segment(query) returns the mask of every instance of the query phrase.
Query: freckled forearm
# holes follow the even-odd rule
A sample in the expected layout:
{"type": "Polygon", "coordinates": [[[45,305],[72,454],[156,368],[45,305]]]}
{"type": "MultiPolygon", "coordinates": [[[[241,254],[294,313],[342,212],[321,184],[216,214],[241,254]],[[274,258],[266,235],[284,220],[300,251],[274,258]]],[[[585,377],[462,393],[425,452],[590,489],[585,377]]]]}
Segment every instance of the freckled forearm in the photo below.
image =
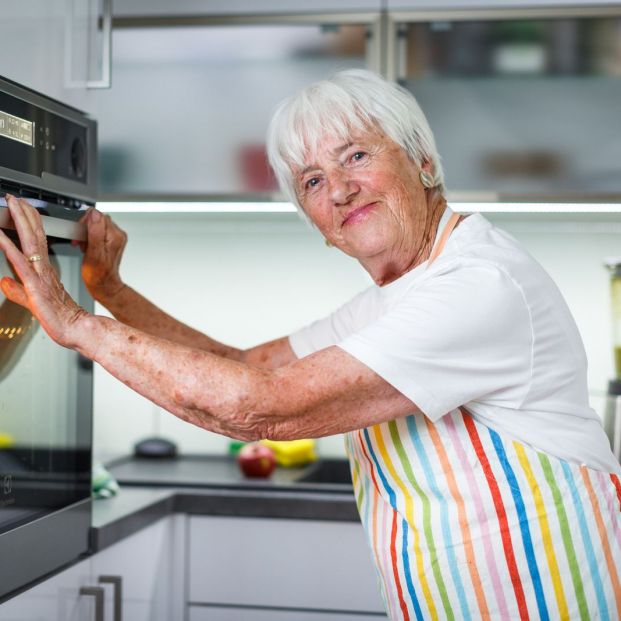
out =
{"type": "Polygon", "coordinates": [[[110,311],[116,319],[127,325],[157,337],[162,338],[190,347],[200,349],[235,360],[241,360],[242,351],[221,343],[175,319],[162,310],[139,293],[127,285],[122,285],[111,296],[98,296],[98,301],[110,311]]]}
{"type": "Polygon", "coordinates": [[[75,347],[80,353],[98,363],[114,376],[134,390],[182,419],[215,432],[251,439],[264,435],[261,396],[268,390],[269,374],[264,371],[196,349],[155,337],[105,317],[88,315],[76,326],[75,347]]]}
{"type": "MultiPolygon", "coordinates": [[[[315,407],[306,411],[294,412],[288,415],[271,417],[268,427],[268,439],[277,440],[292,440],[308,438],[316,438],[345,433],[375,424],[382,415],[377,410],[372,413],[368,411],[364,404],[353,404],[349,407],[340,402],[315,407]]],[[[392,412],[386,414],[385,419],[388,420],[394,417],[392,412]]]]}
{"type": "Polygon", "coordinates": [[[187,422],[215,432],[245,440],[266,438],[278,440],[318,437],[351,431],[387,421],[416,410],[415,405],[368,369],[336,348],[332,348],[278,369],[262,369],[152,336],[106,317],[85,315],[73,329],[71,346],[100,365],[131,388],[187,422]]]}

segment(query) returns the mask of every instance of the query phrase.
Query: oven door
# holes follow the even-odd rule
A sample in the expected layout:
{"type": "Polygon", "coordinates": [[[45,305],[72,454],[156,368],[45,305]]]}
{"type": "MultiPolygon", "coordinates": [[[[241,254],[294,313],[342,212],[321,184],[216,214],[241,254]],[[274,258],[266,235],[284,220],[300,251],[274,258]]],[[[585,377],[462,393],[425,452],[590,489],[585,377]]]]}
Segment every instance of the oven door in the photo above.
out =
{"type": "MultiPolygon", "coordinates": [[[[11,302],[0,292],[0,599],[40,577],[72,561],[88,550],[88,534],[91,520],[90,493],[92,406],[92,363],[79,355],[52,342],[29,311],[11,302]]],[[[47,216],[45,220],[46,231],[55,235],[47,238],[50,256],[68,293],[88,310],[92,310],[92,302],[81,280],[81,252],[69,242],[75,235],[77,223],[47,216]]],[[[0,252],[0,276],[12,275],[12,270],[0,252]]],[[[7,208],[0,208],[0,225],[8,223],[7,208]]],[[[5,231],[15,240],[15,231],[5,231]]]]}

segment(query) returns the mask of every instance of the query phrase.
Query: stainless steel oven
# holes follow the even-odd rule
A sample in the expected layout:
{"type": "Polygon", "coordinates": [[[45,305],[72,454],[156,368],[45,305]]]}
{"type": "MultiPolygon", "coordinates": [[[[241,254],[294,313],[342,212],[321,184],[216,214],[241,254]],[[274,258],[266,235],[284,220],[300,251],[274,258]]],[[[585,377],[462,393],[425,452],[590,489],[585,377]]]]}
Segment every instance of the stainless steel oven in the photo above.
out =
{"type": "MultiPolygon", "coordinates": [[[[88,551],[88,538],[91,520],[90,485],[92,434],[92,370],[90,362],[52,342],[28,311],[8,300],[0,293],[0,600],[50,572],[69,563],[88,551]]],[[[42,215],[47,233],[50,257],[69,293],[86,309],[93,309],[81,279],[81,252],[71,241],[82,238],[83,230],[78,221],[87,206],[94,204],[96,192],[96,124],[78,111],[0,78],[0,227],[17,241],[4,199],[7,192],[30,199],[42,215]]],[[[11,269],[5,258],[0,255],[0,275],[11,275],[11,269]]]]}

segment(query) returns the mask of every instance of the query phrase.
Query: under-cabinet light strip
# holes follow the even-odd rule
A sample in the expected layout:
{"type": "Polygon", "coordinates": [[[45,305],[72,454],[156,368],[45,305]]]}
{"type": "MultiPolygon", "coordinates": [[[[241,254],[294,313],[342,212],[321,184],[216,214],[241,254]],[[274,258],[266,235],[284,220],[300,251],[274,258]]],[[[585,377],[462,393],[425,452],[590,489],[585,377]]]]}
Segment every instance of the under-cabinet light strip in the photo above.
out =
{"type": "Polygon", "coordinates": [[[450,207],[455,211],[462,213],[478,212],[487,213],[621,213],[621,203],[617,204],[613,203],[502,203],[504,202],[487,203],[449,202],[450,207]]]}
{"type": "Polygon", "coordinates": [[[296,210],[293,204],[288,202],[99,202],[97,206],[99,210],[108,213],[228,213],[278,213],[295,212],[296,210]]]}
{"type": "MultiPolygon", "coordinates": [[[[293,204],[288,202],[100,202],[97,207],[102,211],[108,213],[262,213],[294,213],[296,210],[293,204]]],[[[609,203],[514,203],[490,202],[480,203],[458,202],[448,202],[453,210],[462,213],[478,212],[487,213],[621,213],[621,204],[609,203]]]]}

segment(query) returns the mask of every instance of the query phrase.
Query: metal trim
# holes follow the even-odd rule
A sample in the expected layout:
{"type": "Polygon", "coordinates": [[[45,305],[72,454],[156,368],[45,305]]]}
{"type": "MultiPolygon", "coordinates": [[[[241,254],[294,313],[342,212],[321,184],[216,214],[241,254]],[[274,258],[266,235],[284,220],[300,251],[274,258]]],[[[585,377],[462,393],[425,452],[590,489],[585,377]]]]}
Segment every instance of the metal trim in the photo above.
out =
{"type": "Polygon", "coordinates": [[[394,23],[440,21],[464,21],[539,18],[543,19],[560,18],[567,18],[610,17],[621,16],[621,6],[596,6],[592,7],[536,7],[520,8],[510,7],[506,8],[442,9],[429,9],[397,11],[390,11],[390,18],[394,23]]]}
{"type": "Polygon", "coordinates": [[[237,15],[231,14],[213,15],[203,14],[181,15],[151,16],[120,16],[112,18],[112,28],[136,28],[217,25],[270,25],[293,24],[305,25],[310,24],[334,24],[345,25],[372,24],[381,18],[382,12],[371,12],[353,13],[339,12],[331,13],[298,13],[249,14],[237,15]]]}

